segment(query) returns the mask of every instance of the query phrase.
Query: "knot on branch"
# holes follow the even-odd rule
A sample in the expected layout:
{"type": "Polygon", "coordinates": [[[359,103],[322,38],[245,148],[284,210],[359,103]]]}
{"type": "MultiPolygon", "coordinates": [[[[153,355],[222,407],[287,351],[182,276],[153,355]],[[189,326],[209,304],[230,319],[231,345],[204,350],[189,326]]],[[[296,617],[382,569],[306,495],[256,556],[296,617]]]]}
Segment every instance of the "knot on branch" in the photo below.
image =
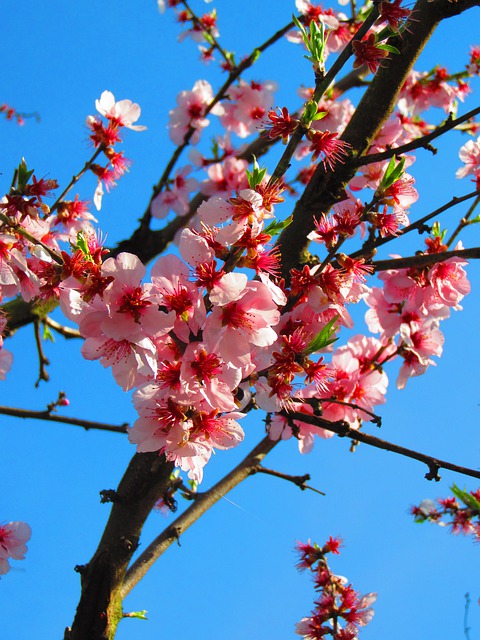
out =
{"type": "Polygon", "coordinates": [[[78,573],[82,576],[85,576],[87,572],[88,569],[88,565],[77,565],[74,567],[74,571],[78,573]]]}
{"type": "Polygon", "coordinates": [[[115,490],[101,490],[100,493],[101,499],[101,503],[110,503],[121,502],[121,501],[118,494],[115,490]]]}
{"type": "Polygon", "coordinates": [[[127,551],[134,551],[138,546],[138,542],[133,541],[123,536],[119,539],[121,544],[127,551]]]}
{"type": "Polygon", "coordinates": [[[351,435],[351,428],[349,424],[345,421],[337,421],[334,425],[338,428],[337,435],[340,437],[346,437],[350,435],[351,435]]]}
{"type": "Polygon", "coordinates": [[[440,465],[434,460],[428,462],[429,470],[425,475],[425,478],[430,481],[434,480],[437,482],[441,480],[441,478],[438,472],[440,468],[440,465]]]}

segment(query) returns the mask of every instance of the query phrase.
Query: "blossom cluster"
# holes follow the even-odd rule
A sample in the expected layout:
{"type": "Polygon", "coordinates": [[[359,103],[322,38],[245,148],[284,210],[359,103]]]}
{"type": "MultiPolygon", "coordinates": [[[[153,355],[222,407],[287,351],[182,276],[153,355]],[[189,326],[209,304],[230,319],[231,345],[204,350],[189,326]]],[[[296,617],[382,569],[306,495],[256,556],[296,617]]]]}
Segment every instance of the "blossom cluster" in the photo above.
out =
{"type": "Polygon", "coordinates": [[[31,536],[31,530],[29,525],[24,522],[18,521],[4,524],[0,524],[0,576],[9,572],[11,568],[9,563],[9,559],[21,560],[24,559],[27,548],[26,544],[31,536]]]}
{"type": "Polygon", "coordinates": [[[435,501],[428,499],[423,500],[419,505],[411,507],[411,512],[414,517],[416,523],[430,522],[442,526],[448,526],[451,533],[456,534],[472,535],[477,543],[480,539],[480,490],[470,491],[462,490],[454,484],[451,488],[453,495],[445,498],[439,498],[435,501]]]}
{"type": "Polygon", "coordinates": [[[341,539],[330,537],[322,547],[316,544],[306,543],[298,543],[297,548],[300,558],[297,567],[302,571],[307,569],[311,571],[318,596],[315,602],[315,607],[310,616],[304,618],[297,624],[296,633],[306,640],[320,640],[329,636],[334,640],[357,640],[359,628],[369,624],[374,614],[371,605],[376,601],[377,593],[370,593],[364,596],[357,593],[344,577],[338,576],[332,573],[328,565],[326,556],[330,553],[338,554],[342,543],[341,539]]]}

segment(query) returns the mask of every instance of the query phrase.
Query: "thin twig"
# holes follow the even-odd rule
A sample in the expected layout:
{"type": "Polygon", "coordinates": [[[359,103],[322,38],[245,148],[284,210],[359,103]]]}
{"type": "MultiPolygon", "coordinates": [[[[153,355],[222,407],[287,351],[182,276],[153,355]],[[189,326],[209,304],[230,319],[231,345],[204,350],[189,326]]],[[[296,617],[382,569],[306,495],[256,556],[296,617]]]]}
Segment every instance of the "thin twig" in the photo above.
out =
{"type": "Polygon", "coordinates": [[[362,166],[387,160],[394,156],[398,156],[419,148],[425,148],[431,151],[430,142],[440,136],[480,113],[480,107],[478,107],[453,120],[452,114],[449,115],[444,124],[437,127],[430,133],[415,139],[408,143],[397,147],[390,148],[386,151],[363,156],[356,161],[357,166],[362,166]]]}
{"type": "Polygon", "coordinates": [[[251,474],[253,475],[256,473],[262,473],[283,479],[290,482],[294,484],[302,490],[310,490],[324,496],[327,494],[317,489],[306,484],[311,478],[310,474],[306,474],[302,476],[295,476],[287,474],[274,470],[266,468],[261,465],[259,465],[251,470],[251,474]]]}
{"type": "Polygon", "coordinates": [[[46,316],[41,319],[42,323],[68,339],[76,338],[80,338],[82,337],[79,331],[75,329],[62,325],[48,316],[46,316]]]}
{"type": "Polygon", "coordinates": [[[439,481],[440,477],[437,472],[442,468],[468,476],[480,479],[480,471],[458,465],[442,460],[433,457],[381,439],[351,428],[345,421],[330,422],[320,417],[310,415],[298,412],[281,412],[281,415],[288,420],[297,420],[333,432],[342,437],[347,437],[366,444],[370,446],[399,454],[409,458],[415,459],[427,465],[429,469],[428,473],[425,475],[426,479],[439,481]]]}
{"type": "Polygon", "coordinates": [[[40,333],[40,319],[38,318],[34,320],[34,333],[37,350],[39,361],[39,376],[35,384],[35,387],[38,388],[41,380],[48,382],[50,378],[48,372],[46,368],[50,363],[48,359],[45,355],[43,349],[42,339],[40,333]]]}
{"type": "Polygon", "coordinates": [[[416,230],[420,233],[432,230],[425,224],[451,208],[468,200],[480,196],[480,190],[476,190],[460,197],[454,196],[450,201],[401,230],[399,230],[396,236],[391,236],[383,238],[380,237],[375,239],[374,242],[367,243],[359,250],[348,255],[352,258],[358,258],[365,255],[371,255],[373,251],[379,247],[412,231],[416,230]]]}
{"type": "Polygon", "coordinates": [[[465,600],[464,621],[464,632],[466,639],[466,640],[470,640],[470,627],[468,626],[469,608],[471,600],[470,599],[470,594],[467,592],[465,595],[465,600]]]}
{"type": "Polygon", "coordinates": [[[412,267],[421,268],[447,260],[454,257],[465,259],[480,259],[480,247],[466,249],[446,251],[441,253],[423,254],[402,258],[396,258],[387,260],[375,261],[371,263],[375,268],[375,272],[397,269],[407,269],[412,267]]]}
{"type": "Polygon", "coordinates": [[[92,156],[85,164],[81,170],[75,175],[74,175],[69,183],[58,197],[50,209],[50,213],[53,213],[57,209],[59,205],[63,200],[66,195],[78,181],[90,168],[102,151],[103,152],[105,150],[105,146],[102,143],[95,151],[92,156]]]}
{"type": "Polygon", "coordinates": [[[0,406],[0,415],[6,415],[18,418],[27,419],[34,419],[52,422],[68,424],[82,427],[86,430],[92,429],[127,434],[128,422],[121,425],[115,425],[82,419],[56,415],[51,413],[47,410],[41,411],[30,410],[4,406],[0,406]]]}
{"type": "Polygon", "coordinates": [[[469,218],[473,215],[476,208],[480,202],[480,194],[472,204],[466,214],[461,220],[454,231],[451,236],[446,243],[445,243],[447,247],[450,247],[456,238],[466,225],[470,224],[469,218]]]}

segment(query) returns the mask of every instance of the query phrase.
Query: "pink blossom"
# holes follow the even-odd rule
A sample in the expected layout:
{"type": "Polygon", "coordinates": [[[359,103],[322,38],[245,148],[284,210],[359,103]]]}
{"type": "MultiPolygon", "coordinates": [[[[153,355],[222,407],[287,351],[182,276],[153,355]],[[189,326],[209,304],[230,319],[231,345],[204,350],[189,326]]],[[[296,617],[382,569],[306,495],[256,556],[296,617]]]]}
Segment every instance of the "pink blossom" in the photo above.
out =
{"type": "Polygon", "coordinates": [[[246,188],[248,184],[246,176],[246,169],[248,165],[247,161],[228,156],[222,163],[215,163],[208,168],[207,172],[209,179],[201,183],[200,188],[201,192],[206,195],[220,195],[226,197],[230,197],[233,192],[246,188]]]}
{"type": "Polygon", "coordinates": [[[147,337],[139,338],[134,341],[124,340],[116,340],[103,336],[91,336],[86,338],[81,350],[84,358],[88,360],[95,360],[99,359],[103,367],[112,367],[112,373],[117,383],[124,391],[128,391],[150,379],[154,378],[157,372],[157,353],[154,343],[147,337]]]}
{"type": "Polygon", "coordinates": [[[252,133],[261,128],[268,111],[272,107],[274,100],[275,83],[269,81],[262,84],[255,82],[248,83],[243,80],[239,80],[238,85],[230,87],[229,94],[231,101],[225,103],[225,113],[220,119],[222,124],[228,131],[232,131],[241,138],[245,138],[252,133]]]}
{"type": "Polygon", "coordinates": [[[26,542],[31,538],[31,528],[27,523],[19,521],[14,522],[10,522],[0,526],[0,575],[4,575],[10,571],[9,558],[20,560],[24,559],[27,549],[26,542]]]}
{"type": "Polygon", "coordinates": [[[457,178],[462,178],[468,175],[474,175],[477,179],[480,175],[480,137],[475,140],[469,140],[460,148],[459,155],[460,159],[465,165],[457,170],[456,175],[457,178]]]}
{"type": "Polygon", "coordinates": [[[151,293],[155,296],[156,302],[170,312],[174,312],[176,316],[173,329],[176,335],[187,343],[190,342],[190,332],[197,335],[204,322],[206,313],[204,304],[201,294],[195,285],[189,281],[189,269],[179,258],[173,255],[161,257],[156,261],[151,271],[152,287],[151,293]]]}
{"type": "Polygon", "coordinates": [[[404,360],[397,379],[397,388],[402,389],[404,388],[409,377],[422,375],[430,365],[436,365],[430,356],[441,356],[443,348],[444,336],[433,323],[430,327],[425,327],[418,330],[413,330],[407,325],[402,325],[400,332],[402,340],[401,347],[401,355],[404,360]]]}
{"type": "Polygon", "coordinates": [[[193,168],[189,165],[176,171],[172,187],[160,193],[153,201],[151,207],[151,212],[153,217],[161,219],[165,217],[171,210],[179,216],[184,216],[189,210],[189,194],[198,188],[198,183],[196,179],[187,177],[193,168]]]}
{"type": "Polygon", "coordinates": [[[132,124],[139,119],[141,112],[139,105],[127,99],[116,102],[113,94],[109,91],[104,91],[101,95],[100,100],[96,100],[95,104],[97,111],[108,119],[113,121],[117,124],[136,131],[146,130],[146,126],[132,124]]]}
{"type": "Polygon", "coordinates": [[[135,255],[121,252],[115,259],[110,258],[103,263],[101,271],[103,277],[111,277],[113,281],[104,292],[103,299],[108,308],[108,314],[101,322],[101,330],[108,336],[118,341],[123,340],[135,341],[145,336],[150,336],[167,333],[173,327],[173,318],[169,314],[159,310],[157,297],[151,285],[142,285],[141,281],[145,274],[145,267],[135,255]]]}
{"type": "MultiPolygon", "coordinates": [[[[170,117],[169,126],[170,139],[177,145],[182,144],[190,126],[195,130],[190,140],[191,144],[197,144],[199,140],[202,129],[209,125],[209,122],[205,116],[206,107],[213,101],[213,91],[211,86],[206,80],[198,80],[191,91],[181,91],[177,97],[177,107],[169,112],[170,117]]],[[[224,111],[223,107],[218,103],[209,111],[214,115],[222,115],[224,111]]]]}
{"type": "Polygon", "coordinates": [[[252,345],[260,347],[270,346],[275,342],[277,335],[273,328],[278,322],[280,317],[278,309],[267,286],[260,282],[248,282],[236,300],[222,306],[216,306],[206,321],[203,336],[208,349],[220,355],[224,361],[235,367],[241,367],[249,364],[252,345]]]}

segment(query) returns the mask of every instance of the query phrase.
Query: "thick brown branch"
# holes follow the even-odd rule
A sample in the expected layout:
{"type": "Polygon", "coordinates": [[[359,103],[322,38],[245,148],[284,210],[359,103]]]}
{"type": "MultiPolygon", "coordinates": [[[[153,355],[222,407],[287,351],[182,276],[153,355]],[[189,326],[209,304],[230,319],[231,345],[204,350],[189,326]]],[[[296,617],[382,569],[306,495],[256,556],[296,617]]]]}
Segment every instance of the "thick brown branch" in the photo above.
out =
{"type": "Polygon", "coordinates": [[[180,535],[199,519],[202,515],[231,490],[248,477],[270,451],[274,448],[277,443],[266,436],[246,457],[243,461],[221,480],[206,492],[197,495],[193,504],[156,538],[132,565],[127,572],[121,592],[122,597],[125,597],[144,576],[153,564],[173,542],[177,541],[180,535]]]}
{"type": "Polygon", "coordinates": [[[114,501],[108,522],[96,553],[88,564],[77,568],[81,576],[82,593],[73,625],[65,633],[65,640],[112,640],[122,613],[122,598],[121,589],[124,582],[126,569],[138,545],[140,534],[146,519],[155,503],[166,491],[170,483],[170,476],[173,469],[173,463],[166,462],[164,458],[156,453],[141,453],[133,457],[114,495],[114,501]]]}

